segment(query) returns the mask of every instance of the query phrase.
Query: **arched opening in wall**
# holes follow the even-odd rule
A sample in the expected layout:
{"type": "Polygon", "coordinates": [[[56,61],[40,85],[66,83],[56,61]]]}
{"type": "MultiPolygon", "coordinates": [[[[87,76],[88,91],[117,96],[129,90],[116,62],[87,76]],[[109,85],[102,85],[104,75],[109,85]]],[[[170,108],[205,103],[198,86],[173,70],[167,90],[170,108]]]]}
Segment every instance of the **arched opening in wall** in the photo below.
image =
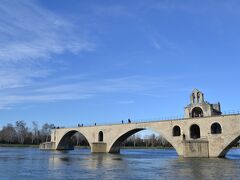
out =
{"type": "Polygon", "coordinates": [[[173,127],[172,133],[174,137],[179,136],[181,136],[181,131],[180,127],[176,125],[176,126],[173,127]]]}
{"type": "Polygon", "coordinates": [[[200,137],[200,127],[198,125],[194,124],[190,127],[190,138],[195,139],[201,138],[200,137]]]}
{"type": "Polygon", "coordinates": [[[200,93],[198,91],[197,96],[197,103],[201,102],[200,101],[200,93]]]}
{"type": "Polygon", "coordinates": [[[192,93],[192,100],[194,104],[195,102],[195,95],[196,94],[192,93]]]}
{"type": "Polygon", "coordinates": [[[98,134],[98,140],[99,142],[103,142],[103,132],[101,130],[98,134]]]}
{"type": "Polygon", "coordinates": [[[136,149],[155,148],[153,149],[160,148],[171,148],[169,149],[175,153],[173,148],[172,150],[172,145],[160,134],[157,132],[153,131],[149,129],[139,128],[135,129],[133,129],[126,132],[120,135],[112,144],[109,152],[112,153],[119,153],[121,148],[127,149],[131,149],[131,150],[136,149]]]}
{"type": "Polygon", "coordinates": [[[191,115],[192,113],[192,118],[201,117],[203,117],[203,111],[200,107],[197,107],[193,108],[191,115]]]}
{"type": "Polygon", "coordinates": [[[73,150],[75,146],[78,147],[89,149],[90,147],[90,145],[88,141],[84,135],[77,131],[73,130],[74,131],[70,131],[65,134],[62,138],[57,146],[57,150],[73,150]]]}
{"type": "Polygon", "coordinates": [[[216,122],[217,123],[213,123],[211,126],[211,134],[221,134],[222,133],[222,129],[220,124],[216,122]]]}

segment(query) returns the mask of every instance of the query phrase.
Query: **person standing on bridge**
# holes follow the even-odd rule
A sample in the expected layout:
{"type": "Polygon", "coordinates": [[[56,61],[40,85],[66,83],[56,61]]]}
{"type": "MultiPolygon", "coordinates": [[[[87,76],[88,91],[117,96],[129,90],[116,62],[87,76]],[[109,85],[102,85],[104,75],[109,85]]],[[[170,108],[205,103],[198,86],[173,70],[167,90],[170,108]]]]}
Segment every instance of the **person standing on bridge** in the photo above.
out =
{"type": "Polygon", "coordinates": [[[184,132],[183,134],[182,137],[183,135],[183,140],[185,140],[185,137],[186,139],[184,132]]]}

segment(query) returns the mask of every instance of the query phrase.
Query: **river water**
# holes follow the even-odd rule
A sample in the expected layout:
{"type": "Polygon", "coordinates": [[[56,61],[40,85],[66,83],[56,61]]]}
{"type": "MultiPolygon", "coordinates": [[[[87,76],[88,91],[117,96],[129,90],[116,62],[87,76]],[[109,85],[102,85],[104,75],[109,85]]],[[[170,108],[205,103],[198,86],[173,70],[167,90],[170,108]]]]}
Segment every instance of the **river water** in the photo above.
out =
{"type": "Polygon", "coordinates": [[[29,179],[33,180],[42,179],[119,179],[173,179],[240,179],[240,149],[232,149],[227,155],[226,159],[211,158],[202,159],[196,158],[188,159],[178,158],[175,150],[171,149],[160,149],[152,150],[148,149],[128,150],[122,150],[120,154],[91,154],[88,149],[77,149],[73,151],[42,151],[36,148],[8,148],[2,147],[0,150],[0,179],[29,179]]]}

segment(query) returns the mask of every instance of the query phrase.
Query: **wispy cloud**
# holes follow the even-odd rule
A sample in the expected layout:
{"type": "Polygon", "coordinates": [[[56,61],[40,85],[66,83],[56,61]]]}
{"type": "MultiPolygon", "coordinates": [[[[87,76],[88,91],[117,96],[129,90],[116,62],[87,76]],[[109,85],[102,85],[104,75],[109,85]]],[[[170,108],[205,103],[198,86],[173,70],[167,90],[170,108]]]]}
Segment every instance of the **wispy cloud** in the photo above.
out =
{"type": "Polygon", "coordinates": [[[134,104],[136,102],[132,100],[122,100],[124,101],[120,101],[117,103],[122,104],[134,104]]]}
{"type": "Polygon", "coordinates": [[[177,49],[177,47],[176,43],[174,43],[165,38],[164,39],[162,38],[160,39],[156,37],[152,38],[152,43],[153,47],[154,47],[159,50],[173,49],[177,49]]]}
{"type": "MultiPolygon", "coordinates": [[[[108,94],[121,93],[150,94],[157,89],[169,88],[169,84],[177,79],[161,78],[157,78],[142,76],[133,76],[109,78],[92,78],[87,75],[81,75],[65,74],[64,78],[59,72],[58,66],[52,67],[44,64],[54,64],[52,56],[68,52],[77,54],[83,51],[90,51],[94,50],[94,44],[89,42],[87,38],[81,35],[81,30],[75,27],[71,20],[67,20],[59,16],[39,5],[38,1],[32,0],[10,1],[2,0],[0,6],[0,98],[0,108],[10,108],[19,103],[33,103],[72,100],[88,99],[96,96],[108,94]],[[48,78],[55,73],[60,75],[60,77],[48,78]]],[[[125,10],[121,6],[116,6],[114,10],[118,14],[125,14],[125,10]]],[[[119,103],[132,103],[135,101],[126,101],[124,100],[119,103]]],[[[167,46],[172,47],[171,43],[165,42],[167,46]]],[[[108,13],[112,13],[110,8],[108,13]]],[[[99,13],[103,12],[100,8],[99,13]]],[[[159,42],[156,40],[159,46],[159,42]]]]}
{"type": "Polygon", "coordinates": [[[45,59],[54,54],[60,54],[65,51],[69,51],[73,53],[77,53],[84,50],[92,50],[93,45],[75,32],[74,25],[68,21],[54,14],[48,10],[38,5],[36,1],[22,0],[24,1],[12,1],[2,0],[0,6],[0,62],[9,61],[20,61],[32,60],[45,59]]]}
{"type": "Polygon", "coordinates": [[[82,51],[88,51],[93,50],[93,44],[88,41],[85,37],[81,36],[80,32],[75,30],[77,29],[70,21],[63,18],[40,6],[37,1],[33,0],[12,1],[2,0],[0,4],[0,89],[13,87],[26,86],[33,82],[33,78],[41,78],[45,77],[53,72],[53,71],[42,64],[54,55],[61,54],[65,52],[78,53],[82,51]]]}
{"type": "Polygon", "coordinates": [[[1,90],[16,88],[25,87],[30,85],[34,82],[34,78],[42,78],[46,77],[50,74],[51,74],[53,70],[48,69],[44,68],[37,69],[28,67],[8,66],[2,67],[4,66],[0,66],[0,90],[3,91],[1,90]]]}
{"type": "MultiPolygon", "coordinates": [[[[150,93],[159,89],[168,89],[171,85],[177,78],[157,78],[138,76],[133,76],[120,78],[102,79],[93,79],[80,77],[78,81],[69,83],[69,81],[72,78],[77,79],[73,76],[66,79],[69,80],[58,81],[58,83],[51,82],[40,84],[33,86],[29,89],[23,88],[14,88],[12,92],[7,89],[2,91],[0,104],[0,108],[4,108],[13,106],[20,103],[30,103],[49,102],[67,100],[79,100],[92,98],[98,96],[113,94],[133,94],[144,95],[150,93]]],[[[118,103],[125,104],[131,104],[135,102],[133,100],[129,101],[123,100],[118,103]]]]}
{"type": "MultiPolygon", "coordinates": [[[[86,37],[81,35],[81,30],[75,27],[71,20],[59,16],[40,5],[38,1],[34,0],[25,0],[19,1],[15,0],[11,1],[6,0],[2,0],[0,4],[0,81],[1,107],[5,107],[17,103],[32,101],[48,101],[64,99],[73,99],[73,95],[66,94],[62,93],[60,97],[58,94],[37,94],[33,95],[32,91],[38,87],[39,81],[41,79],[46,79],[56,71],[57,71],[58,67],[54,66],[54,69],[49,67],[48,64],[54,64],[52,56],[68,52],[76,54],[85,51],[92,51],[94,47],[93,43],[89,42],[86,37]]],[[[82,95],[78,98],[84,98],[89,95],[82,95]]]]}
{"type": "Polygon", "coordinates": [[[103,6],[99,5],[94,8],[94,11],[99,15],[105,16],[109,16],[114,17],[112,16],[119,17],[131,17],[134,15],[128,10],[129,9],[124,6],[117,4],[119,5],[115,5],[103,6]]]}

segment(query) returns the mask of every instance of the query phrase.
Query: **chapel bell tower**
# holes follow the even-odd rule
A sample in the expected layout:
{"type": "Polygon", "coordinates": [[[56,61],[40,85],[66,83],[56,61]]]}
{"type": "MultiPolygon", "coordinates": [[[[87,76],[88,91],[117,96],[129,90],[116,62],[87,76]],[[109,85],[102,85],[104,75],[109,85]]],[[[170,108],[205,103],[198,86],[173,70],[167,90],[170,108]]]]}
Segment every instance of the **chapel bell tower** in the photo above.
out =
{"type": "Polygon", "coordinates": [[[204,117],[211,116],[220,115],[222,114],[221,112],[220,103],[215,104],[211,104],[204,100],[204,94],[200,91],[198,89],[194,89],[191,94],[190,97],[190,103],[189,105],[185,107],[185,118],[191,118],[204,117]]]}

